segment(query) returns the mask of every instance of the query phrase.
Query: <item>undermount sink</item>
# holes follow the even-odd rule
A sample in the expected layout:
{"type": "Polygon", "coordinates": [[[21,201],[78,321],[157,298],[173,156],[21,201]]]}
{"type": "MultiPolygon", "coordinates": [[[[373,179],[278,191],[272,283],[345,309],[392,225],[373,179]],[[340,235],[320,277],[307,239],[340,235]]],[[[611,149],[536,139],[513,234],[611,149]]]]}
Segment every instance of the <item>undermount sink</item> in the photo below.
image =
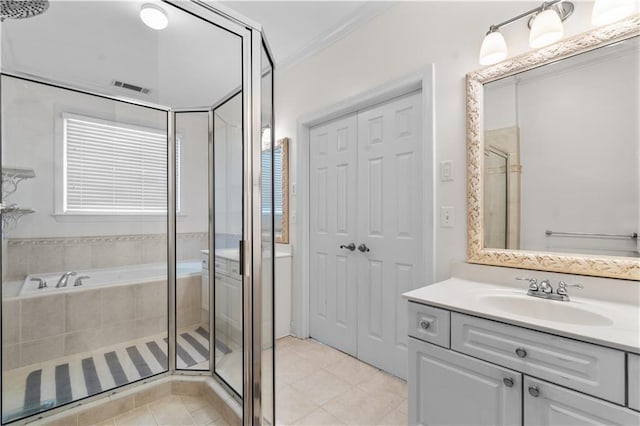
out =
{"type": "Polygon", "coordinates": [[[538,319],[554,322],[594,326],[608,326],[613,324],[613,321],[602,315],[571,304],[573,302],[562,302],[538,299],[524,295],[520,296],[512,295],[487,295],[481,297],[482,302],[493,308],[503,312],[538,319]]]}

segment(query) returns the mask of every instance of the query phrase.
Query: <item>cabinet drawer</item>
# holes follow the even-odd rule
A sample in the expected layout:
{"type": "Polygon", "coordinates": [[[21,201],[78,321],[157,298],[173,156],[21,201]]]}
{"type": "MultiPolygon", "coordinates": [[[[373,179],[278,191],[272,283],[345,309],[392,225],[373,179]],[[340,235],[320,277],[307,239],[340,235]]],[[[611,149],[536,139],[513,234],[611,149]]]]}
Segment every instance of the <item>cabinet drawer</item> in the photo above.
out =
{"type": "Polygon", "coordinates": [[[527,374],[593,395],[600,397],[621,405],[625,405],[625,356],[624,352],[570,339],[457,313],[451,313],[451,348],[457,351],[523,372],[527,374]]]}
{"type": "Polygon", "coordinates": [[[226,273],[228,268],[227,265],[227,260],[219,257],[215,257],[215,272],[218,273],[226,273]]]}
{"type": "Polygon", "coordinates": [[[239,275],[239,262],[230,260],[228,260],[227,263],[227,271],[230,275],[234,276],[235,275],[239,275]]]}
{"type": "Polygon", "coordinates": [[[524,425],[636,425],[640,424],[640,414],[627,408],[616,405],[536,379],[524,376],[524,425]]]}
{"type": "Polygon", "coordinates": [[[628,403],[629,407],[640,412],[640,355],[632,354],[628,354],[628,403]]]}
{"type": "Polygon", "coordinates": [[[409,335],[416,338],[448,348],[450,345],[450,312],[446,310],[411,302],[409,302],[409,335]]]}

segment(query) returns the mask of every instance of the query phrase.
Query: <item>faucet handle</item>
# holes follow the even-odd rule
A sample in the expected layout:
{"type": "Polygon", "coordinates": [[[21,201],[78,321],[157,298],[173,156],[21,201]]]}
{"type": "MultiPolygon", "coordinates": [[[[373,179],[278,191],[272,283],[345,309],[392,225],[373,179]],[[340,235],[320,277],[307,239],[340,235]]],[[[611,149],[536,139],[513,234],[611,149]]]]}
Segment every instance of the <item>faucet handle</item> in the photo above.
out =
{"type": "Polygon", "coordinates": [[[516,280],[528,281],[529,283],[529,290],[532,291],[538,291],[538,287],[537,280],[536,278],[518,277],[516,277],[516,280]]]}
{"type": "Polygon", "coordinates": [[[83,280],[88,279],[91,277],[87,275],[83,275],[75,279],[74,283],[74,287],[76,286],[80,286],[83,284],[83,280]]]}
{"type": "Polygon", "coordinates": [[[584,288],[582,284],[567,284],[567,283],[563,281],[559,281],[558,287],[556,291],[557,294],[566,296],[568,295],[567,290],[568,287],[583,289],[584,288]]]}
{"type": "Polygon", "coordinates": [[[48,288],[47,283],[43,278],[33,277],[35,278],[31,278],[30,281],[39,283],[38,284],[38,289],[48,288]]]}

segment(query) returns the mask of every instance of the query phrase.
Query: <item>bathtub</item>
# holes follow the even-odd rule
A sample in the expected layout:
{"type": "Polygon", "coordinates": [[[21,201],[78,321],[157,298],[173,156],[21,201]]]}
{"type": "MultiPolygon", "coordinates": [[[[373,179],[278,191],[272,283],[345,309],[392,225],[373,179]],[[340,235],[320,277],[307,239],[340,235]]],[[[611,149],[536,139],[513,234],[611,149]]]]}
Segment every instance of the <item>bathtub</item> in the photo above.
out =
{"type": "MultiPolygon", "coordinates": [[[[66,287],[55,288],[57,283],[63,273],[48,273],[28,275],[23,282],[18,295],[26,296],[68,291],[106,286],[127,285],[158,281],[167,279],[167,265],[163,263],[149,264],[132,265],[119,267],[77,271],[76,276],[70,276],[66,287]],[[45,279],[47,288],[38,289],[38,282],[31,280],[35,278],[45,279]],[[75,280],[83,275],[90,278],[83,279],[81,286],[74,287],[75,280]]],[[[176,266],[176,277],[180,278],[201,275],[202,271],[201,261],[186,261],[178,262],[176,266]]]]}

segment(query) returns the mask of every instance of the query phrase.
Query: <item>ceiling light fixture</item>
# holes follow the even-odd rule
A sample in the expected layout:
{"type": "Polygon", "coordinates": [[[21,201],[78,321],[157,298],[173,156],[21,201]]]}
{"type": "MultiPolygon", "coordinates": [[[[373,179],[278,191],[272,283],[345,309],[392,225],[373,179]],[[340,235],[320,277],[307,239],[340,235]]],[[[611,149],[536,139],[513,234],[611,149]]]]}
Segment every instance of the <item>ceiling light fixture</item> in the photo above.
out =
{"type": "MultiPolygon", "coordinates": [[[[548,45],[562,38],[564,34],[564,29],[562,23],[565,20],[573,13],[574,7],[573,3],[563,0],[553,0],[544,3],[540,6],[498,24],[491,26],[483,41],[480,53],[480,65],[489,65],[494,64],[503,60],[507,57],[507,47],[503,36],[499,31],[501,28],[524,18],[528,18],[528,25],[531,30],[530,37],[530,46],[536,48],[548,45]]],[[[628,1],[626,0],[613,0],[616,1],[628,1]]]]}
{"type": "Polygon", "coordinates": [[[638,13],[638,4],[633,0],[596,0],[592,12],[592,24],[598,26],[610,24],[618,21],[634,13],[638,13]]]}
{"type": "Polygon", "coordinates": [[[147,4],[143,4],[140,10],[140,17],[144,24],[151,28],[155,30],[162,30],[168,26],[168,18],[167,14],[165,10],[159,6],[149,3],[145,3],[147,4]]]}

